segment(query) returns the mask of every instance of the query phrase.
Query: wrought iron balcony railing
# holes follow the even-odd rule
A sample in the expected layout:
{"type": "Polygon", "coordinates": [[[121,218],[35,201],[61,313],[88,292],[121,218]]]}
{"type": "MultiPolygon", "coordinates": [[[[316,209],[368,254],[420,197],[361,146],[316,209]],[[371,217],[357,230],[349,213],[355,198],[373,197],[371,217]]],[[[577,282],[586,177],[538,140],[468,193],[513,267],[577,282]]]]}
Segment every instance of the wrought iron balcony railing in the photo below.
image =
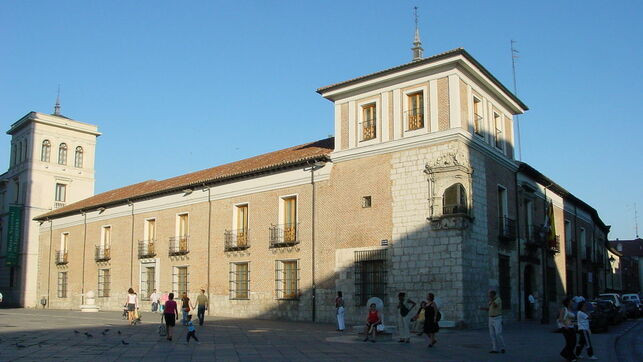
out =
{"type": "Polygon", "coordinates": [[[499,239],[502,241],[511,241],[516,240],[516,231],[515,220],[505,217],[500,217],[498,225],[499,239]]]}
{"type": "Polygon", "coordinates": [[[110,252],[110,247],[100,246],[96,246],[95,251],[95,261],[99,262],[102,261],[107,261],[111,259],[110,252]]]}
{"type": "Polygon", "coordinates": [[[288,224],[273,225],[269,228],[270,246],[272,248],[283,247],[295,245],[299,243],[298,232],[298,223],[290,223],[288,224]]]}
{"type": "Polygon", "coordinates": [[[555,238],[552,239],[547,241],[547,247],[550,252],[555,254],[560,252],[560,239],[559,235],[556,235],[555,238]]]}
{"type": "Polygon", "coordinates": [[[152,239],[153,240],[140,240],[138,243],[138,255],[139,259],[148,258],[150,258],[156,256],[156,240],[152,239]]]}
{"type": "Polygon", "coordinates": [[[54,209],[56,209],[64,207],[66,204],[65,202],[57,201],[55,201],[54,204],[54,209]]]}
{"type": "Polygon", "coordinates": [[[248,229],[237,229],[235,230],[226,230],[224,233],[224,251],[230,251],[243,250],[250,247],[248,235],[248,229]]]}
{"type": "Polygon", "coordinates": [[[370,119],[372,120],[367,120],[362,123],[362,141],[373,139],[376,137],[376,120],[374,119],[370,119]]]}
{"type": "Polygon", "coordinates": [[[188,243],[189,239],[188,234],[183,236],[177,236],[169,238],[169,247],[168,256],[174,256],[185,255],[189,253],[188,243]]]}
{"type": "Polygon", "coordinates": [[[443,215],[465,214],[468,212],[467,207],[462,205],[452,205],[448,206],[444,206],[443,209],[443,215]]]}
{"type": "Polygon", "coordinates": [[[420,129],[424,127],[424,108],[414,108],[406,111],[406,116],[408,128],[409,131],[420,129]]]}
{"type": "Polygon", "coordinates": [[[55,259],[55,263],[58,265],[63,265],[68,263],[68,254],[66,250],[58,250],[60,251],[56,251],[55,259]]]}

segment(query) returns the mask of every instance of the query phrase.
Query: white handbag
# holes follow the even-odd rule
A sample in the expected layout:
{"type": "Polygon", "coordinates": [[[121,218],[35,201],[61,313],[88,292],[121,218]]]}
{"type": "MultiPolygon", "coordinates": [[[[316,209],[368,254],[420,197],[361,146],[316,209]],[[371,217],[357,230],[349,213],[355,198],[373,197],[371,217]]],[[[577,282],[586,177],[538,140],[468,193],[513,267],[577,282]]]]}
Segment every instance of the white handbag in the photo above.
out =
{"type": "Polygon", "coordinates": [[[383,332],[385,328],[383,324],[378,324],[376,327],[376,331],[379,332],[383,332]]]}

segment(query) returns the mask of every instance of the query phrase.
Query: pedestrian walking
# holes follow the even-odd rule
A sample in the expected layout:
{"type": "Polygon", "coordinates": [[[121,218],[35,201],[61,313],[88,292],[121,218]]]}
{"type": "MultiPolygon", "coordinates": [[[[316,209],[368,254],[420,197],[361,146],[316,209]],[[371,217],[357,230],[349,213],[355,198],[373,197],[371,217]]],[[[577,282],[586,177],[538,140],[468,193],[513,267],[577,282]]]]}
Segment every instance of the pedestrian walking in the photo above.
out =
{"type": "Polygon", "coordinates": [[[174,293],[169,293],[168,298],[164,305],[164,311],[163,318],[164,318],[167,330],[167,340],[172,341],[172,329],[175,325],[175,322],[178,318],[178,310],[176,301],[174,301],[174,293]]]}
{"type": "Polygon", "coordinates": [[[364,342],[369,341],[369,335],[373,336],[372,337],[371,342],[375,343],[375,341],[378,325],[381,325],[382,321],[380,312],[377,310],[375,302],[370,304],[368,313],[367,317],[365,331],[366,336],[364,342]]]}
{"type": "Polygon", "coordinates": [[[575,354],[577,359],[581,358],[581,355],[584,348],[587,347],[587,355],[590,360],[595,360],[599,359],[594,355],[590,336],[591,334],[590,326],[589,317],[587,313],[587,305],[585,301],[580,301],[577,306],[578,310],[577,317],[577,323],[578,327],[579,339],[576,349],[575,354]]]}
{"type": "Polygon", "coordinates": [[[565,345],[563,349],[559,354],[568,361],[576,361],[576,357],[574,353],[574,348],[576,344],[576,334],[574,328],[574,315],[570,309],[571,302],[570,298],[565,298],[562,303],[557,320],[558,322],[565,340],[565,345]]]}
{"type": "Polygon", "coordinates": [[[426,301],[422,301],[415,316],[411,318],[411,322],[413,322],[413,324],[411,328],[411,333],[415,333],[419,336],[423,334],[425,318],[425,309],[427,304],[426,301]]]}
{"type": "Polygon", "coordinates": [[[187,329],[186,344],[189,344],[190,338],[194,338],[197,343],[199,343],[199,341],[195,334],[196,333],[196,329],[192,321],[192,315],[188,315],[187,318],[187,329]]]}
{"type": "Polygon", "coordinates": [[[398,321],[399,341],[397,342],[404,343],[410,343],[409,318],[408,316],[412,309],[415,307],[416,303],[409,299],[407,300],[403,291],[398,294],[398,303],[397,307],[398,311],[397,315],[398,317],[398,321]]]}
{"type": "Polygon", "coordinates": [[[196,302],[197,316],[199,320],[199,325],[203,327],[204,321],[204,316],[205,312],[208,308],[208,298],[205,294],[205,290],[201,288],[201,292],[197,297],[196,302]]]}
{"type": "Polygon", "coordinates": [[[505,347],[506,348],[502,332],[503,323],[502,322],[502,300],[497,294],[495,290],[490,290],[488,293],[488,306],[480,309],[488,311],[488,324],[492,347],[491,353],[506,353],[505,347]],[[499,346],[501,350],[497,350],[499,346]]]}
{"type": "Polygon", "coordinates": [[[182,323],[184,326],[187,325],[187,316],[188,316],[191,309],[190,308],[190,300],[188,296],[187,297],[187,292],[184,292],[181,299],[182,303],[182,308],[181,306],[182,314],[182,323]]]}
{"type": "Polygon", "coordinates": [[[151,311],[154,312],[159,312],[160,310],[160,306],[159,306],[161,294],[156,291],[156,289],[153,289],[153,291],[150,295],[149,298],[151,302],[151,311]]]}
{"type": "Polygon", "coordinates": [[[338,291],[337,296],[335,300],[336,315],[338,326],[338,331],[343,332],[345,328],[345,312],[343,296],[342,291],[338,291]]]}
{"type": "Polygon", "coordinates": [[[130,321],[130,325],[134,325],[136,321],[135,313],[137,308],[138,308],[138,297],[136,293],[134,292],[133,288],[129,288],[127,297],[126,302],[127,309],[128,315],[128,320],[130,321]]]}
{"type": "Polygon", "coordinates": [[[429,293],[427,296],[427,304],[425,308],[425,312],[424,333],[426,333],[429,339],[429,343],[428,347],[432,347],[437,343],[436,334],[439,330],[439,326],[438,322],[440,313],[437,305],[435,302],[435,297],[433,293],[429,293]]]}

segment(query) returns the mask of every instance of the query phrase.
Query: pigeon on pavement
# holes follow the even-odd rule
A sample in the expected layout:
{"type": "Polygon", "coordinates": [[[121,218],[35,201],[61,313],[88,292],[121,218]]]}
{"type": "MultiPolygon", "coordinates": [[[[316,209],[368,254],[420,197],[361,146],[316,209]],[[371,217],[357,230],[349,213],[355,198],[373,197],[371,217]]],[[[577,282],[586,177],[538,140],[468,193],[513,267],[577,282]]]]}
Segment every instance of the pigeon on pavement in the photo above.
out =
{"type": "Polygon", "coordinates": [[[123,345],[128,345],[129,343],[124,340],[121,341],[123,345]]]}
{"type": "Polygon", "coordinates": [[[25,348],[26,346],[19,343],[16,343],[16,347],[19,348],[25,348]]]}
{"type": "Polygon", "coordinates": [[[86,332],[83,334],[89,338],[93,337],[93,335],[89,334],[91,333],[86,332]]]}
{"type": "Polygon", "coordinates": [[[74,330],[75,335],[76,334],[77,334],[81,333],[77,330],[74,330]]]}

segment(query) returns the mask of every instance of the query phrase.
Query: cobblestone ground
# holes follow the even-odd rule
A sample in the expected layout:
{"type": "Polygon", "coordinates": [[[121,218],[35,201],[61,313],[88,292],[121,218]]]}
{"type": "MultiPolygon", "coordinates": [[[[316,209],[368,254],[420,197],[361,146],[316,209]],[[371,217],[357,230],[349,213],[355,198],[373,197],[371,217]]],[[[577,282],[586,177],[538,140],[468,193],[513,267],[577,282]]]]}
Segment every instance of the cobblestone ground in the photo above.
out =
{"type": "MultiPolygon", "coordinates": [[[[196,328],[201,343],[185,343],[186,328],[177,323],[174,340],[170,342],[157,334],[160,315],[143,312],[143,324],[129,327],[118,312],[83,313],[75,311],[20,309],[0,309],[0,361],[71,360],[127,361],[131,360],[180,361],[427,361],[562,361],[558,354],[563,345],[563,335],[551,332],[552,327],[529,322],[512,323],[505,327],[507,354],[489,354],[489,338],[486,330],[440,330],[436,347],[428,348],[424,338],[414,337],[410,344],[398,344],[395,340],[366,343],[359,340],[356,334],[335,332],[334,325],[260,320],[207,318],[205,326],[196,328]]],[[[611,329],[610,333],[593,335],[597,357],[605,361],[618,359],[613,349],[617,335],[636,322],[630,321],[611,329]]]]}

